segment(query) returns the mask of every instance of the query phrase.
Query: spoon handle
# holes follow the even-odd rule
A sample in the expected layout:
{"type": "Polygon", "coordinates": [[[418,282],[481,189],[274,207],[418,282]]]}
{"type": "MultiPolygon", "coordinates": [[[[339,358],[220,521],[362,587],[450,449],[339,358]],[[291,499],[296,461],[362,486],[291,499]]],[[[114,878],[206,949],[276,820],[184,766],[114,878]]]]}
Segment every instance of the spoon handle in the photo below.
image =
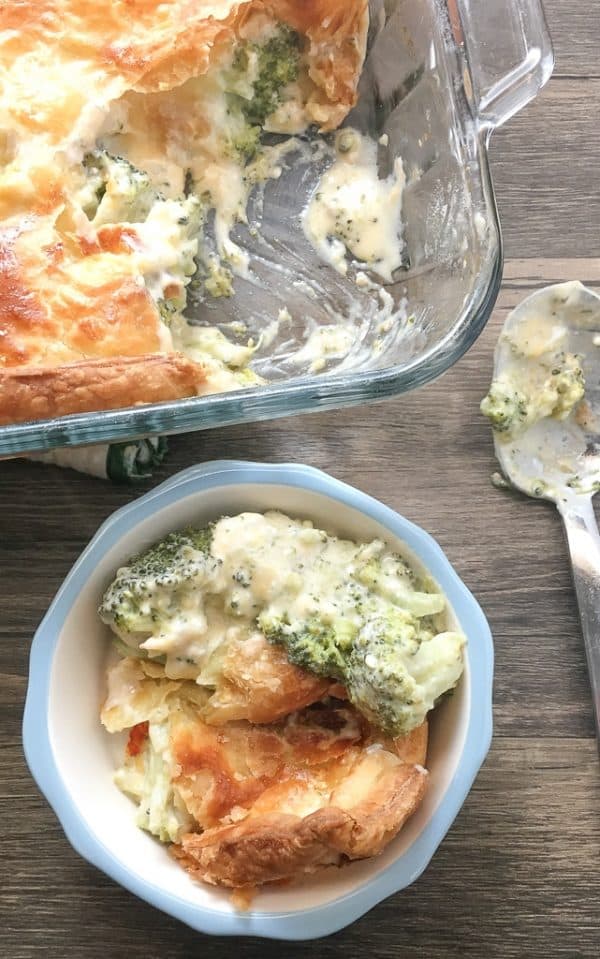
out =
{"type": "Polygon", "coordinates": [[[593,701],[597,741],[600,751],[600,536],[596,522],[591,498],[583,497],[559,506],[569,547],[574,582],[585,647],[593,701]]]}

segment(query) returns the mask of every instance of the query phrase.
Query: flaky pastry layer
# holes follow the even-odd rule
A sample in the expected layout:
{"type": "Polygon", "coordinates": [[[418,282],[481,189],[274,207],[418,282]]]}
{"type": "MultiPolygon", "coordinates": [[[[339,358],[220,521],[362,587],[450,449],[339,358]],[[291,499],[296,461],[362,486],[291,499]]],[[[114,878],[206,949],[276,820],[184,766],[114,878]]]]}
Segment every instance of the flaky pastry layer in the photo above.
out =
{"type": "Polygon", "coordinates": [[[205,379],[203,369],[180,354],[172,353],[94,360],[70,364],[51,369],[25,367],[7,370],[0,377],[0,425],[30,420],[51,418],[59,415],[117,408],[185,398],[196,394],[205,379]]]}
{"type": "Polygon", "coordinates": [[[394,741],[386,741],[363,722],[352,706],[333,703],[329,706],[322,704],[288,719],[286,723],[264,727],[231,724],[218,731],[199,722],[176,725],[173,734],[173,753],[180,772],[175,783],[197,822],[205,827],[202,832],[186,834],[172,852],[194,878],[213,884],[239,888],[300,877],[323,867],[379,855],[417,808],[425,792],[428,777],[424,767],[427,745],[427,725],[394,741]]]}

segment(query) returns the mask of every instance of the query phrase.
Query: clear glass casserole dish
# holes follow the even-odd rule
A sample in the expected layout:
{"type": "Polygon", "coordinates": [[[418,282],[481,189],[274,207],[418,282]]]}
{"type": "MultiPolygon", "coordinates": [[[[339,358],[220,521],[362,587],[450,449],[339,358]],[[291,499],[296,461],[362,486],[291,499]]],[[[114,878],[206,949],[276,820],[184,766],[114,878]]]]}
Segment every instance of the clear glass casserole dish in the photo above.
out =
{"type": "Polygon", "coordinates": [[[399,394],[423,384],[447,370],[474,342],[492,311],[502,274],[501,237],[486,150],[491,132],[534,97],[551,74],[554,58],[540,0],[418,0],[370,0],[370,21],[367,56],[361,78],[359,102],[344,123],[387,145],[378,155],[379,175],[387,176],[396,157],[402,157],[407,181],[403,199],[404,263],[385,288],[385,296],[357,286],[352,275],[341,276],[319,259],[304,237],[298,219],[325,166],[298,158],[278,179],[269,181],[254,211],[261,224],[259,236],[240,223],[233,238],[250,253],[260,284],[236,281],[236,296],[202,307],[192,320],[230,331],[232,322],[242,319],[254,339],[283,307],[293,319],[257,350],[252,367],[269,381],[267,385],[154,405],[69,416],[0,428],[0,455],[188,431],[367,402],[399,394]],[[352,343],[343,355],[331,354],[320,373],[310,373],[310,358],[300,360],[310,332],[340,316],[352,324],[352,343]],[[401,310],[411,321],[385,325],[382,316],[401,310]]]}

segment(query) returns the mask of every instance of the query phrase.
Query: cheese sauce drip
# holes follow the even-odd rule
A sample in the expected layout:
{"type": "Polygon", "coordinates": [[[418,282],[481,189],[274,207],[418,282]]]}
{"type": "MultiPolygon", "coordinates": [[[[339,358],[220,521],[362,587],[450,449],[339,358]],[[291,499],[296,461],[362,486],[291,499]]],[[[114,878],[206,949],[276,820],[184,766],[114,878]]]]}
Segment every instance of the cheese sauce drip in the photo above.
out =
{"type": "Polygon", "coordinates": [[[336,139],[336,160],[322,176],[303,214],[302,222],[305,235],[316,251],[339,272],[345,275],[348,270],[347,253],[388,282],[392,282],[392,275],[402,264],[401,214],[402,198],[405,181],[401,158],[396,160],[391,175],[383,180],[377,176],[377,145],[348,128],[340,131],[336,139]]]}

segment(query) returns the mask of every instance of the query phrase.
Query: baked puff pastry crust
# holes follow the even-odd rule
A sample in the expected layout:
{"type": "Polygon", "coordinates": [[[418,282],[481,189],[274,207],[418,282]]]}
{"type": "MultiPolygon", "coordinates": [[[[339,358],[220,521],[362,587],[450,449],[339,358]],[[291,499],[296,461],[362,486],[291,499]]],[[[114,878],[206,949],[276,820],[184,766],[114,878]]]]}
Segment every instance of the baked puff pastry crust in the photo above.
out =
{"type": "Polygon", "coordinates": [[[367,22],[367,0],[116,0],[104,5],[82,0],[17,0],[0,6],[0,424],[176,399],[217,389],[202,362],[177,354],[164,313],[183,309],[192,267],[179,273],[164,243],[186,216],[184,184],[194,164],[193,148],[210,140],[213,110],[192,107],[196,83],[245,40],[255,38],[276,22],[298,32],[302,51],[301,93],[304,122],[326,131],[337,127],[356,100],[357,83],[364,57],[367,22]],[[96,186],[95,198],[85,194],[90,181],[89,155],[107,142],[123,144],[139,172],[147,174],[163,205],[162,210],[109,210],[113,183],[96,186]],[[174,173],[164,196],[153,175],[166,159],[174,173]],[[155,215],[155,231],[147,225],[155,215]]]}
{"type": "Polygon", "coordinates": [[[326,867],[380,854],[421,802],[428,782],[426,769],[427,724],[394,741],[385,741],[363,721],[353,706],[332,700],[290,717],[284,723],[263,727],[231,723],[222,733],[199,722],[173,724],[172,749],[179,773],[175,782],[182,798],[204,831],[184,835],[179,844],[172,847],[172,853],[195,879],[236,889],[300,877],[326,867]]]}
{"type": "Polygon", "coordinates": [[[194,879],[236,890],[252,890],[261,884],[302,877],[326,867],[380,854],[418,807],[427,789],[428,774],[425,768],[428,739],[428,722],[395,739],[373,726],[345,699],[342,687],[316,688],[320,680],[295,669],[302,688],[288,696],[288,710],[284,714],[281,701],[269,701],[259,710],[264,665],[258,667],[254,676],[242,667],[247,683],[254,686],[241,711],[239,699],[234,708],[248,718],[233,720],[225,697],[220,709],[211,704],[211,692],[191,682],[164,679],[159,665],[124,659],[112,676],[101,718],[108,731],[130,729],[125,763],[117,775],[119,787],[138,799],[146,828],[173,844],[169,850],[194,879]]]}

